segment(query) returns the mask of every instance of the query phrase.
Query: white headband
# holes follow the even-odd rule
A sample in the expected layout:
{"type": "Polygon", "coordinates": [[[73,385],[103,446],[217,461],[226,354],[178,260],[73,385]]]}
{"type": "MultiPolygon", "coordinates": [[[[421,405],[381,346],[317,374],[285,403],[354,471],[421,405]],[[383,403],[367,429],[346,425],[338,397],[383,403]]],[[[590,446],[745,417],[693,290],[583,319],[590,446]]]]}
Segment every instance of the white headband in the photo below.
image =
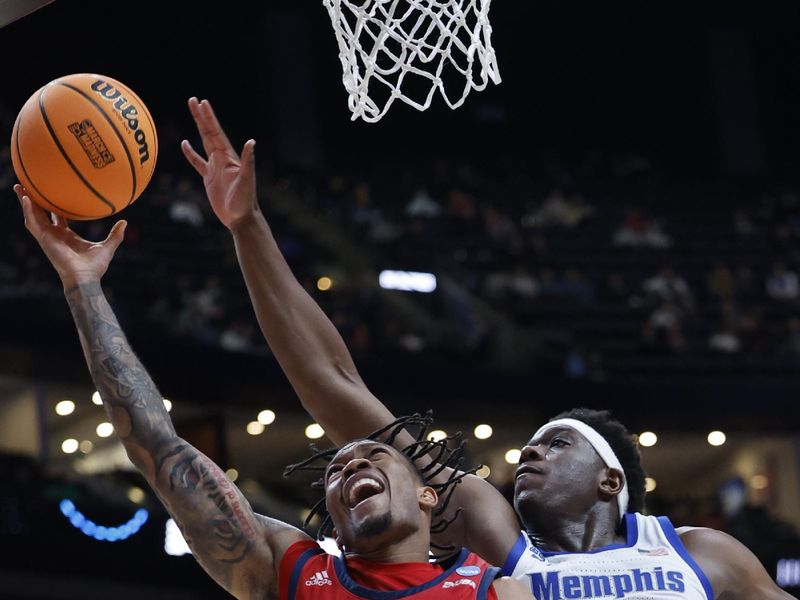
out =
{"type": "Polygon", "coordinates": [[[574,419],[565,418],[552,421],[544,425],[535,433],[534,438],[538,438],[547,431],[559,427],[569,427],[579,432],[592,446],[604,462],[607,467],[617,469],[623,474],[623,487],[617,496],[620,520],[627,511],[629,500],[629,495],[627,483],[624,473],[624,470],[618,458],[604,437],[593,428],[584,422],[574,419]]]}

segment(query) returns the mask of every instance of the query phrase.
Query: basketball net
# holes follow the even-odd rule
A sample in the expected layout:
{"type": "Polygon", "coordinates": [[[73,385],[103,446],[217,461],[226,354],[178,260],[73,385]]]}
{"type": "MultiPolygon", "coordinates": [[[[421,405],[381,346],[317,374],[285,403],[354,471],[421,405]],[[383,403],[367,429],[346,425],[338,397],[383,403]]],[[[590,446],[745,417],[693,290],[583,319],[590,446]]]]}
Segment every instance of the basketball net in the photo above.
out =
{"type": "Polygon", "coordinates": [[[491,40],[492,29],[488,17],[491,0],[323,0],[335,31],[352,120],[362,119],[367,122],[376,122],[382,118],[397,98],[420,111],[427,110],[438,91],[452,110],[462,105],[472,89],[484,90],[490,80],[499,85],[501,81],[491,40]]]}

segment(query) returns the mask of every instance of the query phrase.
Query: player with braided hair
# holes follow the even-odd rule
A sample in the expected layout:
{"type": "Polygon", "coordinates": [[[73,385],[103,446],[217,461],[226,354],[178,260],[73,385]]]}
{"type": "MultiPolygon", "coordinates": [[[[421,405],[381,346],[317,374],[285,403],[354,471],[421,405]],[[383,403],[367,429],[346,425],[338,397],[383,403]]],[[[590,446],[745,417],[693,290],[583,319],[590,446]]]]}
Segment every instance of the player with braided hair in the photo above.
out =
{"type": "MultiPolygon", "coordinates": [[[[410,469],[417,474],[418,481],[433,488],[442,500],[433,510],[430,529],[431,533],[440,534],[459,516],[459,509],[450,518],[444,516],[457,485],[463,478],[474,473],[478,468],[465,470],[463,466],[465,443],[459,434],[435,440],[426,437],[433,420],[430,412],[424,416],[416,414],[399,418],[388,425],[366,436],[363,441],[372,441],[383,439],[384,443],[391,446],[400,433],[415,430],[414,441],[402,448],[398,448],[400,455],[406,459],[410,469]],[[421,467],[415,462],[422,456],[432,457],[431,461],[421,467]],[[446,470],[448,474],[443,481],[437,476],[446,470]]],[[[300,471],[324,472],[332,459],[341,449],[334,448],[316,452],[310,457],[285,469],[284,477],[300,471]]],[[[315,517],[322,519],[316,535],[319,540],[334,535],[331,515],[327,510],[325,498],[321,498],[312,508],[303,523],[306,529],[315,517]]],[[[457,548],[453,545],[441,546],[431,542],[432,547],[441,552],[434,556],[442,560],[450,557],[457,548]]],[[[312,483],[312,487],[324,488],[324,477],[312,483]]]]}
{"type": "MultiPolygon", "coordinates": [[[[443,517],[449,518],[460,508],[460,517],[430,539],[439,546],[466,546],[527,584],[538,600],[597,598],[715,600],[784,600],[792,597],[777,587],[754,555],[733,537],[711,529],[675,529],[667,519],[641,515],[642,476],[633,438],[604,412],[576,411],[543,425],[523,447],[515,484],[515,507],[525,529],[520,533],[517,514],[497,490],[474,474],[461,477],[443,517]]],[[[207,101],[191,100],[188,105],[197,125],[206,155],[202,157],[184,140],[184,154],[203,179],[212,210],[232,234],[243,275],[264,336],[307,411],[318,421],[337,444],[391,424],[396,418],[367,388],[336,328],[290,272],[257,202],[253,142],[248,142],[241,156],[234,151],[207,101]]],[[[403,430],[394,437],[394,447],[405,447],[414,439],[403,430]]],[[[415,459],[423,468],[435,460],[426,454],[415,459]]],[[[449,478],[453,469],[443,468],[436,478],[449,478]]]]}

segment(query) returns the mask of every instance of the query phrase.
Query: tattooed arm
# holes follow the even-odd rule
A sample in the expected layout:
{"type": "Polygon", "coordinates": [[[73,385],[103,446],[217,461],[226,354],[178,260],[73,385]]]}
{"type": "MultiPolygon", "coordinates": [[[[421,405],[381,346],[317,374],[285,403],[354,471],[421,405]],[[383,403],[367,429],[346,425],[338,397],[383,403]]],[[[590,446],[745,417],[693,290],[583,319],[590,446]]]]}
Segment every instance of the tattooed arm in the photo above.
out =
{"type": "Polygon", "coordinates": [[[179,526],[198,561],[219,584],[239,598],[262,597],[269,586],[276,596],[278,560],[287,546],[306,536],[286,524],[255,515],[244,497],[218,466],[176,434],[157,388],[131,349],[103,293],[99,282],[79,284],[65,291],[81,340],[88,366],[108,414],[132,461],[142,473],[179,526]]]}
{"type": "Polygon", "coordinates": [[[156,386],[132,350],[101,288],[100,280],[122,238],[125,222],[117,223],[104,242],[92,243],[80,238],[58,217],[50,224],[44,211],[32,205],[17,185],[16,190],[22,202],[27,226],[59,273],[78,331],[88,367],[108,414],[132,461],[141,472],[176,521],[201,565],[221,586],[238,598],[278,598],[277,572],[282,554],[292,543],[309,537],[287,524],[255,514],[239,490],[213,462],[177,435],[156,386]]]}

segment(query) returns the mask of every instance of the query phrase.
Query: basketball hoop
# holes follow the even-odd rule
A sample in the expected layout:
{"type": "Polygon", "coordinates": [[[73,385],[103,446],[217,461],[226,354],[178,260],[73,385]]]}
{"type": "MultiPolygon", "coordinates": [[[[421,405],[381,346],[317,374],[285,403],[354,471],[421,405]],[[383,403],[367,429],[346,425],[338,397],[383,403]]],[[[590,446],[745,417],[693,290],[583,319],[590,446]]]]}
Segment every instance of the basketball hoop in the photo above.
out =
{"type": "Polygon", "coordinates": [[[464,103],[471,90],[483,91],[491,80],[498,85],[501,81],[491,40],[492,29],[488,16],[491,0],[322,0],[329,13],[338,44],[344,83],[353,120],[362,119],[367,122],[378,122],[397,99],[421,111],[428,109],[437,91],[451,109],[456,109],[464,103]]]}

